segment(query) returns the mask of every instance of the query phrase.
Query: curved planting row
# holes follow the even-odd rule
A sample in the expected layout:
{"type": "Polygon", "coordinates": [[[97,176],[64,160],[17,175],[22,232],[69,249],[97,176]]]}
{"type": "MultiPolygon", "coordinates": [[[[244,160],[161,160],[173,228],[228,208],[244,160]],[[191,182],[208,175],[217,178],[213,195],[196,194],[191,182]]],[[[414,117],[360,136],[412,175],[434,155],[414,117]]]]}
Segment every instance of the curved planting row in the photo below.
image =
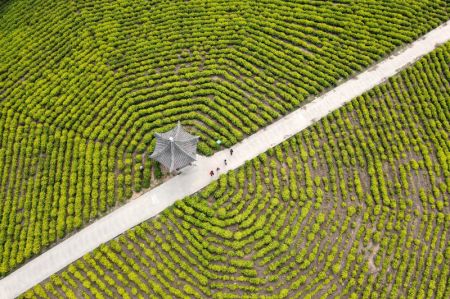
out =
{"type": "Polygon", "coordinates": [[[154,146],[153,132],[169,129],[179,120],[202,139],[198,147],[202,154],[211,154],[217,147],[216,140],[220,139],[226,147],[233,144],[301,104],[308,98],[361,70],[401,45],[415,39],[447,19],[450,11],[447,0],[400,1],[259,1],[225,0],[203,1],[162,1],[132,0],[119,1],[11,0],[0,3],[0,182],[0,277],[60,239],[141,190],[157,182],[162,172],[146,158],[154,146]]]}
{"type": "Polygon", "coordinates": [[[215,181],[196,195],[180,201],[157,217],[146,222],[88,254],[41,284],[23,294],[22,298],[116,298],[187,298],[448,298],[450,294],[449,200],[450,192],[450,42],[384,84],[359,97],[306,130],[215,181]]]}

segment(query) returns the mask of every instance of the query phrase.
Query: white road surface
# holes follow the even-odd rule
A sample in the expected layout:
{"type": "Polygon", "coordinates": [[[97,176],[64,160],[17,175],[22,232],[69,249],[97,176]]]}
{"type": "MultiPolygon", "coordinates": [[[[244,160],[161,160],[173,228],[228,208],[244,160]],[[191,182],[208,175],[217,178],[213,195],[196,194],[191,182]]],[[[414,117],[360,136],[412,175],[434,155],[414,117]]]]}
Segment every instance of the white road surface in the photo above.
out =
{"type": "Polygon", "coordinates": [[[230,157],[228,150],[221,151],[208,158],[200,157],[195,166],[183,170],[183,173],[171,179],[91,224],[72,236],[38,256],[4,278],[0,282],[0,298],[14,298],[29,289],[97,247],[123,233],[142,222],[156,215],[171,205],[176,201],[194,193],[206,186],[213,180],[217,179],[217,174],[211,179],[209,172],[219,166],[222,172],[234,169],[292,136],[346,103],[355,97],[381,83],[421,57],[435,49],[438,45],[450,40],[450,20],[439,27],[431,31],[407,47],[385,59],[356,77],[345,82],[301,108],[298,109],[245,139],[233,147],[234,155],[230,157]],[[228,166],[224,167],[224,159],[228,160],[228,166]]]}

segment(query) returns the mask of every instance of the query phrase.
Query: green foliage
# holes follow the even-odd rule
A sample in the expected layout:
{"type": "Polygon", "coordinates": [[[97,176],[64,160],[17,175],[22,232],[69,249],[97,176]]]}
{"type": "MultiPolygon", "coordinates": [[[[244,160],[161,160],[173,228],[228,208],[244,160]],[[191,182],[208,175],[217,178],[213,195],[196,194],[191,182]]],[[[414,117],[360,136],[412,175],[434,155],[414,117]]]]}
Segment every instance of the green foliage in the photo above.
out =
{"type": "Polygon", "coordinates": [[[450,73],[449,57],[450,47],[449,42],[384,84],[359,97],[284,143],[222,177],[196,194],[177,202],[158,217],[147,221],[84,257],[22,296],[42,298],[84,293],[88,296],[111,298],[122,297],[257,298],[265,296],[272,298],[397,298],[447,298],[449,270],[449,189],[439,187],[449,181],[450,127],[449,123],[450,83],[441,73],[450,73]],[[283,196],[285,190],[294,191],[293,180],[298,198],[283,196]],[[413,158],[420,162],[417,168],[410,166],[413,158]],[[306,157],[300,153],[306,148],[306,157]]]}

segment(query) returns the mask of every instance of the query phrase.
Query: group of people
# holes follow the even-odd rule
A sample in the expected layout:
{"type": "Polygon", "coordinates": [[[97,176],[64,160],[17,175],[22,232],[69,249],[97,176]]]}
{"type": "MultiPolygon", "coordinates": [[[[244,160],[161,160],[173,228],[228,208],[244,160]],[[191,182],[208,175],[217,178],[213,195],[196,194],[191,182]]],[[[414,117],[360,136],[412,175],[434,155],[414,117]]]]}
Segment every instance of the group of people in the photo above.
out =
{"type": "MultiPolygon", "coordinates": [[[[211,177],[214,176],[214,170],[211,170],[209,174],[210,174],[211,177]]],[[[220,167],[217,167],[216,169],[216,173],[218,174],[220,170],[220,167]]],[[[230,156],[232,156],[234,151],[232,150],[234,149],[230,149],[230,156]]],[[[227,166],[227,159],[224,159],[224,165],[227,166]]]]}

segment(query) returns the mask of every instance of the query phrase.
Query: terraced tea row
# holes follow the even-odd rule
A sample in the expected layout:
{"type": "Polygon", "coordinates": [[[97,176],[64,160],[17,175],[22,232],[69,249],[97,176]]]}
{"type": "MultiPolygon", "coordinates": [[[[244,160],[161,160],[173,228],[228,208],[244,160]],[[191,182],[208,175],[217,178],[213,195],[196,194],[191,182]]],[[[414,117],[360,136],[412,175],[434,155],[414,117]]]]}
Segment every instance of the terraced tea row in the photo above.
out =
{"type": "Polygon", "coordinates": [[[411,41],[449,17],[449,4],[445,1],[411,1],[407,6],[401,1],[300,1],[295,3],[280,1],[50,1],[13,1],[0,3],[0,57],[0,182],[0,275],[4,275],[51,244],[132,196],[136,192],[158,183],[162,172],[146,158],[154,146],[153,132],[167,130],[180,119],[193,133],[201,136],[200,151],[207,155],[217,148],[216,139],[229,146],[301,104],[309,97],[316,94],[359,71],[403,43],[411,41]]]}
{"type": "Polygon", "coordinates": [[[448,199],[450,195],[450,42],[386,83],[357,98],[308,129],[247,163],[238,170],[229,172],[197,194],[178,202],[159,216],[146,222],[82,258],[45,282],[24,294],[24,298],[84,297],[88,298],[133,297],[252,298],[325,298],[448,298],[450,294],[448,280],[450,269],[449,225],[450,211],[448,199]]]}

